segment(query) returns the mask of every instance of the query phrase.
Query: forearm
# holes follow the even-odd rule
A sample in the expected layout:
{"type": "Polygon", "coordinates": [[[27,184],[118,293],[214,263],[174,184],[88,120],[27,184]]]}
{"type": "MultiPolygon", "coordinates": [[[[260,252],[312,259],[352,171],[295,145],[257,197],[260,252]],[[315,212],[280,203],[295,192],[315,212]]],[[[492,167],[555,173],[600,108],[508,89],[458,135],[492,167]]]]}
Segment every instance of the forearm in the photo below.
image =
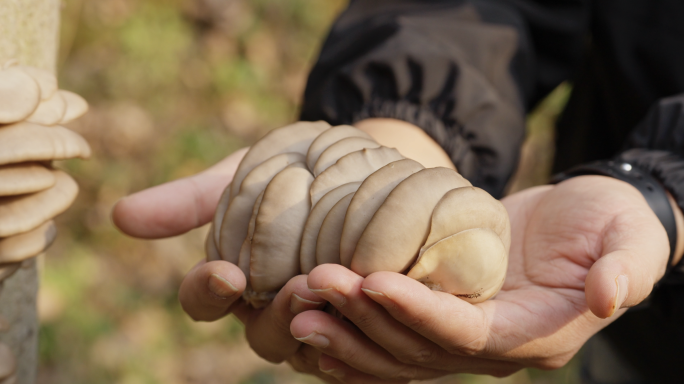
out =
{"type": "Polygon", "coordinates": [[[388,118],[370,118],[358,122],[353,125],[371,135],[381,145],[397,149],[400,153],[406,157],[417,161],[427,168],[438,167],[444,167],[456,169],[450,158],[443,148],[418,127],[405,121],[388,118]]]}

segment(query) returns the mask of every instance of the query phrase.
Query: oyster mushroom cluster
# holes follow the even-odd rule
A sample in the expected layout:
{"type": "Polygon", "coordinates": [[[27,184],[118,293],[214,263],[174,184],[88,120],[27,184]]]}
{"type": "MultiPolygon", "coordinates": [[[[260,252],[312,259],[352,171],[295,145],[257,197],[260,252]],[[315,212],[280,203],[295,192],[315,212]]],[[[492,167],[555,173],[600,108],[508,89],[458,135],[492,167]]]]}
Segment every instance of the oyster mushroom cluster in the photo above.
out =
{"type": "Polygon", "coordinates": [[[50,166],[52,160],[89,157],[91,152],[87,143],[79,134],[60,126],[79,117],[87,111],[88,107],[84,99],[74,93],[58,89],[57,80],[50,72],[10,62],[0,67],[0,283],[15,272],[23,261],[42,253],[52,242],[57,234],[52,219],[70,206],[78,193],[78,186],[69,175],[50,166]]]}
{"type": "Polygon", "coordinates": [[[331,127],[326,122],[301,122],[269,132],[250,149],[239,166],[232,181],[221,197],[206,243],[207,260],[225,260],[238,265],[247,277],[248,283],[243,298],[256,308],[266,305],[289,279],[301,273],[309,273],[315,266],[326,263],[340,264],[363,276],[379,271],[405,273],[434,290],[448,292],[472,303],[481,302],[495,295],[502,287],[507,267],[510,242],[510,223],[504,206],[484,191],[473,186],[456,171],[445,168],[426,168],[414,160],[405,158],[395,149],[381,146],[363,131],[347,125],[331,127]]]}

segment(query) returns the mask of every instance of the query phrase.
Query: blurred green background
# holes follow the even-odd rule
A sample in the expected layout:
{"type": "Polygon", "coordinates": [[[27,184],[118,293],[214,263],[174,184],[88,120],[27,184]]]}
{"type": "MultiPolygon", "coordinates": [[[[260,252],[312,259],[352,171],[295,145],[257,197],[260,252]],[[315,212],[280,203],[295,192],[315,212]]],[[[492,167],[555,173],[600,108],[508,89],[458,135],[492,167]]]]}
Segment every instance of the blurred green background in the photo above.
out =
{"type": "MultiPolygon", "coordinates": [[[[57,165],[70,170],[82,188],[76,205],[58,219],[60,235],[44,260],[42,286],[38,304],[41,319],[39,384],[119,383],[124,384],[170,383],[303,383],[319,381],[295,373],[286,365],[274,365],[263,361],[250,350],[242,334],[242,325],[231,316],[213,323],[194,323],[182,312],[175,293],[185,272],[202,257],[206,227],[175,238],[145,242],[124,236],[111,225],[110,211],[117,199],[138,190],[199,172],[240,147],[248,145],[269,130],[295,121],[308,71],[335,15],[345,6],[345,0],[64,0],[59,69],[60,87],[79,93],[90,102],[90,112],[69,127],[85,136],[95,153],[89,161],[65,161],[57,165]]],[[[546,181],[553,137],[551,127],[569,92],[563,85],[530,118],[522,165],[510,190],[517,190],[546,181]]],[[[435,381],[441,383],[575,383],[576,361],[555,372],[524,371],[504,380],[462,374],[435,381]]]]}

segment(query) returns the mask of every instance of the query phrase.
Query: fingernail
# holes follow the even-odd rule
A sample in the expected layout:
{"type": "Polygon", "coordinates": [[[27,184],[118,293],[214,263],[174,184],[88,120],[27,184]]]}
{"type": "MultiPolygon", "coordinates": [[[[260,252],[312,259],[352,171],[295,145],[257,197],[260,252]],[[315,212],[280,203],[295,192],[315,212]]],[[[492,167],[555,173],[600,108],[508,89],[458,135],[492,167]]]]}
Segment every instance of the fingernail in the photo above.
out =
{"type": "Polygon", "coordinates": [[[305,337],[301,338],[296,338],[297,340],[317,348],[326,348],[330,342],[328,338],[316,332],[312,332],[312,333],[305,337]]]}
{"type": "Polygon", "coordinates": [[[328,375],[332,376],[336,378],[340,378],[344,377],[344,372],[340,370],[336,369],[333,369],[325,370],[321,368],[320,367],[320,371],[328,375]]]}
{"type": "Polygon", "coordinates": [[[617,310],[617,309],[622,308],[627,297],[628,293],[628,277],[624,275],[618,275],[615,280],[617,288],[616,296],[613,308],[613,313],[611,313],[611,317],[617,310]]]}
{"type": "Polygon", "coordinates": [[[310,291],[315,293],[325,299],[336,307],[339,308],[346,304],[346,297],[336,290],[332,288],[327,288],[325,289],[310,289],[310,291]]]}
{"type": "Polygon", "coordinates": [[[325,305],[325,302],[319,302],[305,299],[301,297],[295,293],[292,293],[291,296],[290,310],[294,315],[310,310],[322,309],[325,305]]]}
{"type": "Polygon", "coordinates": [[[228,298],[232,296],[239,290],[234,286],[227,280],[217,274],[213,274],[209,277],[208,286],[209,290],[214,294],[221,298],[228,298]]]}
{"type": "Polygon", "coordinates": [[[364,288],[360,289],[365,293],[372,299],[377,302],[381,303],[388,303],[390,302],[389,298],[386,294],[368,289],[364,288]]]}

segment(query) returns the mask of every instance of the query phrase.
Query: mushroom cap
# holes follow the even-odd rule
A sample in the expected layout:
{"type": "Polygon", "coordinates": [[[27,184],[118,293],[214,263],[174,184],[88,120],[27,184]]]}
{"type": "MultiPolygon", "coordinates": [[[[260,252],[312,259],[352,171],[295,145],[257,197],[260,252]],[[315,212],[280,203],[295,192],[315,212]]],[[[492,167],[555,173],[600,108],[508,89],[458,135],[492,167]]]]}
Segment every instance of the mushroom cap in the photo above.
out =
{"type": "Polygon", "coordinates": [[[72,92],[63,90],[58,91],[66,103],[66,110],[64,115],[59,124],[65,124],[74,120],[80,117],[85,114],[88,110],[88,104],[84,98],[77,94],[72,92]]]}
{"type": "Polygon", "coordinates": [[[74,158],[89,158],[91,150],[88,144],[80,135],[61,126],[48,127],[28,122],[21,122],[0,128],[0,165],[30,161],[55,160],[74,158]]]}
{"type": "Polygon", "coordinates": [[[39,87],[41,96],[41,100],[46,100],[51,98],[58,90],[58,85],[57,78],[49,71],[34,67],[26,66],[19,66],[23,71],[33,78],[39,87]]]}
{"type": "Polygon", "coordinates": [[[343,139],[351,137],[359,137],[373,141],[373,137],[365,132],[357,128],[350,125],[338,125],[327,130],[319,135],[311,144],[306,154],[306,165],[312,173],[316,163],[323,152],[330,146],[343,139]]]}
{"type": "MultiPolygon", "coordinates": [[[[256,224],[256,218],[264,196],[264,190],[258,196],[252,208],[252,215],[249,222],[247,234],[243,242],[240,250],[238,266],[243,272],[246,278],[247,283],[249,284],[250,268],[251,246],[256,224]]],[[[251,290],[248,284],[247,288],[251,290]]]]}
{"type": "Polygon", "coordinates": [[[9,377],[16,372],[17,365],[16,359],[10,348],[4,343],[0,343],[0,379],[4,379],[9,377]]]}
{"type": "Polygon", "coordinates": [[[299,253],[303,229],[311,207],[308,193],[313,177],[303,163],[300,167],[296,164],[278,173],[267,186],[256,219],[250,258],[250,286],[256,292],[265,292],[276,291],[286,284],[289,279],[300,273],[299,253]]]}
{"type": "Polygon", "coordinates": [[[437,204],[432,213],[430,233],[425,243],[421,249],[421,253],[437,242],[454,234],[473,228],[487,228],[497,233],[504,245],[507,253],[510,248],[511,236],[510,221],[506,210],[502,203],[495,199],[485,191],[479,188],[470,186],[458,188],[448,191],[437,204]]]}
{"type": "Polygon", "coordinates": [[[211,229],[208,236],[213,236],[213,240],[216,246],[218,252],[218,244],[220,244],[220,231],[223,220],[229,205],[230,199],[230,184],[224,190],[220,198],[216,208],[212,222],[211,229]]]}
{"type": "Polygon", "coordinates": [[[340,158],[336,163],[317,176],[312,184],[310,193],[312,206],[315,206],[322,197],[331,190],[341,185],[352,182],[360,182],[380,168],[394,161],[403,159],[403,157],[395,148],[380,147],[372,149],[363,149],[359,151],[353,152],[340,158]]]}
{"type": "Polygon", "coordinates": [[[240,249],[247,234],[247,228],[252,212],[252,208],[258,196],[267,186],[275,176],[285,168],[294,164],[304,165],[304,155],[296,152],[289,152],[276,155],[268,159],[254,168],[244,179],[237,195],[230,202],[224,214],[219,234],[219,251],[223,259],[236,264],[239,259],[240,249]]]}
{"type": "Polygon", "coordinates": [[[211,222],[209,231],[205,240],[205,246],[206,260],[211,261],[222,260],[216,244],[214,240],[213,231],[214,233],[214,224],[211,222]]]}
{"type": "Polygon", "coordinates": [[[55,239],[57,232],[54,222],[50,220],[37,228],[28,232],[19,234],[9,237],[0,239],[0,264],[14,262],[19,262],[37,255],[41,253],[49,247],[55,239]]]}
{"type": "Polygon", "coordinates": [[[354,137],[359,137],[373,140],[371,136],[365,132],[359,129],[349,125],[341,125],[330,128],[319,135],[311,144],[306,155],[306,160],[307,166],[313,173],[314,167],[320,156],[329,146],[345,138],[354,137]]]}
{"type": "Polygon", "coordinates": [[[231,196],[237,196],[239,189],[244,178],[252,169],[267,159],[277,154],[289,152],[296,152],[306,155],[310,145],[315,138],[321,133],[331,126],[322,120],[317,122],[300,122],[270,131],[267,135],[253,145],[242,160],[235,173],[231,186],[231,196]]]}
{"type": "Polygon", "coordinates": [[[347,210],[340,242],[340,254],[341,264],[350,269],[353,254],[357,244],[364,230],[376,212],[392,190],[403,180],[424,168],[420,163],[410,159],[403,159],[387,164],[366,178],[356,192],[347,210]]]}
{"type": "Polygon", "coordinates": [[[439,241],[424,251],[419,259],[409,272],[407,276],[422,282],[431,289],[446,292],[459,297],[471,303],[477,303],[485,301],[495,295],[503,285],[506,273],[508,261],[508,253],[498,234],[488,228],[475,228],[462,231],[439,241]]]}
{"type": "Polygon", "coordinates": [[[63,118],[67,109],[67,105],[60,92],[56,92],[49,98],[41,101],[37,108],[26,120],[27,122],[50,126],[58,124],[63,118]]]}
{"type": "Polygon", "coordinates": [[[0,196],[10,196],[37,192],[52,187],[56,181],[52,172],[42,165],[35,163],[23,163],[19,164],[0,166],[0,196]]]}
{"type": "Polygon", "coordinates": [[[302,241],[300,251],[300,267],[302,273],[307,274],[317,265],[316,256],[316,247],[317,241],[322,224],[328,214],[333,207],[338,202],[345,196],[356,191],[362,183],[359,182],[352,182],[340,186],[325,194],[311,210],[307,219],[302,236],[302,241]]]}
{"type": "Polygon", "coordinates": [[[13,275],[21,266],[21,262],[16,262],[18,263],[0,264],[0,284],[6,279],[13,275]]]}
{"type": "Polygon", "coordinates": [[[78,187],[74,180],[67,174],[58,170],[53,170],[56,181],[55,185],[47,190],[27,195],[7,197],[0,197],[0,237],[6,237],[25,232],[31,231],[50,219],[63,212],[72,204],[78,193],[78,187]]]}
{"type": "Polygon", "coordinates": [[[313,168],[313,173],[316,178],[320,174],[325,170],[338,161],[342,157],[350,153],[366,148],[377,148],[381,145],[374,141],[375,140],[358,137],[348,137],[350,138],[345,138],[329,146],[319,157],[313,168]]]}
{"type": "Polygon", "coordinates": [[[458,187],[471,186],[469,182],[452,169],[438,167],[418,171],[404,180],[390,193],[366,227],[357,244],[351,263],[351,270],[364,277],[374,272],[380,271],[403,272],[411,266],[418,255],[419,250],[427,238],[430,228],[432,212],[434,208],[447,191],[458,187]]]}
{"type": "Polygon", "coordinates": [[[41,97],[39,85],[31,76],[19,67],[13,66],[0,71],[0,124],[5,124],[12,123],[26,119],[38,106],[41,97]]]}
{"type": "Polygon", "coordinates": [[[353,192],[345,196],[336,203],[325,218],[320,230],[316,245],[316,260],[318,265],[329,263],[336,264],[340,264],[340,240],[346,212],[354,194],[353,192]]]}

